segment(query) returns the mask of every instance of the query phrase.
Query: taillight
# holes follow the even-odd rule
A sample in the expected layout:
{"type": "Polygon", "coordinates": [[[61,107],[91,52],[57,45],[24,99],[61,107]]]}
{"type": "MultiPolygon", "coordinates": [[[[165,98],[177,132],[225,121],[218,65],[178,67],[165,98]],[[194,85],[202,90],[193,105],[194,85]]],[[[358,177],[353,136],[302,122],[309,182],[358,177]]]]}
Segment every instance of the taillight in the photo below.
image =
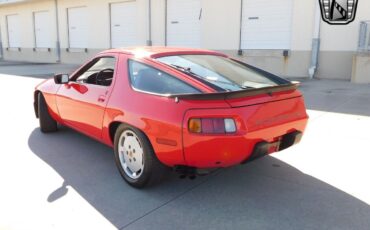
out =
{"type": "Polygon", "coordinates": [[[236,125],[234,119],[228,118],[193,118],[189,120],[188,127],[190,132],[195,133],[212,134],[216,134],[235,133],[236,131],[236,125]]]}
{"type": "Polygon", "coordinates": [[[201,133],[202,129],[201,128],[201,119],[191,119],[189,122],[189,130],[194,133],[201,133]]]}

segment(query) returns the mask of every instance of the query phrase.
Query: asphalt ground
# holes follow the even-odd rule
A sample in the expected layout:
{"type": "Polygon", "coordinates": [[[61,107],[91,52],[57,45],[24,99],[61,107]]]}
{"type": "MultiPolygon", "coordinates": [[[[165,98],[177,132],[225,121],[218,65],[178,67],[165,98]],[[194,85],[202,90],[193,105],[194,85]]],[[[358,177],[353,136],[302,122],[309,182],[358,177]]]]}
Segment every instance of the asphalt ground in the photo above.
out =
{"type": "MultiPolygon", "coordinates": [[[[48,72],[53,73],[53,66],[33,65],[34,70],[27,65],[0,66],[0,79],[1,112],[0,118],[0,229],[187,229],[343,229],[370,230],[370,149],[370,85],[357,85],[342,81],[316,80],[304,81],[301,88],[304,93],[310,119],[306,134],[299,145],[248,164],[219,170],[210,175],[192,180],[180,178],[172,172],[160,185],[144,190],[137,190],[127,185],[121,178],[115,166],[112,149],[68,128],[62,128],[59,132],[45,135],[40,132],[33,110],[33,89],[48,72]]],[[[69,68],[59,66],[65,73],[69,68]]]]}

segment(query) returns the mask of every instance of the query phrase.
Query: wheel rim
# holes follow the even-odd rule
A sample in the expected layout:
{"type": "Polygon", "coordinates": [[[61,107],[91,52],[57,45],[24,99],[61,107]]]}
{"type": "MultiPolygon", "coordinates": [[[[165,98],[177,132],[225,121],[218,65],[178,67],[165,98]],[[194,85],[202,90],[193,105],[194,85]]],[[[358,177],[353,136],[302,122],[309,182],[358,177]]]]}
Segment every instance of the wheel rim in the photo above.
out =
{"type": "Polygon", "coordinates": [[[127,130],[120,135],[118,150],[119,152],[119,157],[121,165],[126,175],[133,179],[138,179],[142,175],[144,168],[144,162],[143,155],[144,153],[142,145],[139,139],[133,131],[127,130]]]}

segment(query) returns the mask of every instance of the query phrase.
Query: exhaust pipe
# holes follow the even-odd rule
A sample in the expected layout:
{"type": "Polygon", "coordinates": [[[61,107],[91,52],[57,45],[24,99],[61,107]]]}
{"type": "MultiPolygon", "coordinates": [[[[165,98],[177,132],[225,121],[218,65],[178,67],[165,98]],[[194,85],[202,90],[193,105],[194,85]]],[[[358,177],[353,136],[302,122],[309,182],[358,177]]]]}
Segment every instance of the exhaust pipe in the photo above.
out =
{"type": "Polygon", "coordinates": [[[199,176],[205,176],[211,173],[212,171],[212,169],[198,169],[193,167],[183,166],[175,166],[174,169],[175,172],[179,174],[179,178],[182,179],[190,178],[188,179],[193,180],[195,179],[199,176]]]}

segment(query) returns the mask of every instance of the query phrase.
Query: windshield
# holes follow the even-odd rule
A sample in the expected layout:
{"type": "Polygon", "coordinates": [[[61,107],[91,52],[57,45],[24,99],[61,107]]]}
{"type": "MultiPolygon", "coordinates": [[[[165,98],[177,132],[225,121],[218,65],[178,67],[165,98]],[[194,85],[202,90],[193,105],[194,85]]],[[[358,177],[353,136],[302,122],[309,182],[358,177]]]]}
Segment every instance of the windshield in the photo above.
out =
{"type": "Polygon", "coordinates": [[[228,91],[236,91],[251,88],[260,88],[274,86],[278,85],[278,83],[259,72],[248,67],[247,66],[225,57],[210,55],[180,55],[178,56],[169,56],[158,58],[157,60],[163,63],[171,66],[190,75],[197,77],[222,89],[228,91]]]}

